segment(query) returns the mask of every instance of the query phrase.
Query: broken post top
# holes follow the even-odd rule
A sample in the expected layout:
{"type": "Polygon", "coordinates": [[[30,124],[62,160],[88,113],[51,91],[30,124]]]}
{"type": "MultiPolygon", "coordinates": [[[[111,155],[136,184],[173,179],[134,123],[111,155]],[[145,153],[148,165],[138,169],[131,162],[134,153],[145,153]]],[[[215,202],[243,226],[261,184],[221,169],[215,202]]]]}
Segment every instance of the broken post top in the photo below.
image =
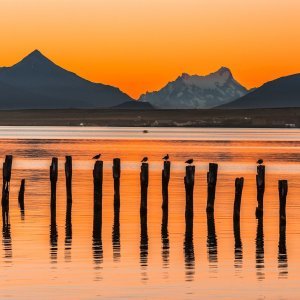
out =
{"type": "Polygon", "coordinates": [[[241,192],[243,188],[244,182],[244,178],[242,177],[240,178],[236,178],[235,182],[236,192],[241,192]]]}
{"type": "Polygon", "coordinates": [[[11,176],[11,172],[13,156],[11,155],[6,155],[5,160],[5,162],[3,164],[3,178],[6,180],[4,181],[10,182],[11,176]]]}
{"type": "Polygon", "coordinates": [[[186,166],[186,175],[184,179],[186,184],[192,184],[194,183],[195,171],[195,166],[186,166]]]}
{"type": "Polygon", "coordinates": [[[170,177],[170,172],[171,162],[169,161],[164,161],[163,176],[167,179],[171,178],[170,177]]]}
{"type": "Polygon", "coordinates": [[[263,165],[258,165],[257,168],[257,173],[256,177],[257,187],[261,187],[264,188],[265,184],[265,166],[263,165]]]}
{"type": "Polygon", "coordinates": [[[141,170],[140,177],[141,183],[146,185],[148,184],[149,174],[149,167],[148,163],[143,162],[141,165],[141,170]]]}
{"type": "Polygon", "coordinates": [[[53,156],[52,161],[50,168],[50,180],[53,181],[57,181],[58,175],[58,158],[54,157],[53,156]]]}
{"type": "Polygon", "coordinates": [[[121,162],[120,158],[114,158],[113,161],[113,178],[115,179],[119,179],[121,175],[121,162]]]}
{"type": "Polygon", "coordinates": [[[280,198],[286,197],[288,192],[288,181],[286,180],[279,180],[278,185],[279,192],[280,198]]]}
{"type": "Polygon", "coordinates": [[[214,163],[209,163],[209,172],[207,174],[207,183],[212,185],[216,185],[217,181],[218,168],[218,164],[214,163]]]}
{"type": "Polygon", "coordinates": [[[66,156],[65,167],[65,174],[67,178],[71,178],[72,176],[72,157],[70,156],[66,156]]]}
{"type": "Polygon", "coordinates": [[[99,180],[102,179],[103,173],[103,161],[99,160],[95,162],[93,173],[93,176],[95,180],[99,180]]]}

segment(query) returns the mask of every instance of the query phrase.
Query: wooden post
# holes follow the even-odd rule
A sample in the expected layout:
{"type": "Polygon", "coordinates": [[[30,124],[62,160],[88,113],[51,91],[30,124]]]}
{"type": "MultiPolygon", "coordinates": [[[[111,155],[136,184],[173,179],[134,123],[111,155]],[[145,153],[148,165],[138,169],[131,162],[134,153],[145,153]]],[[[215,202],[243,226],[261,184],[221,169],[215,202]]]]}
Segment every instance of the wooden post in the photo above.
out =
{"type": "Polygon", "coordinates": [[[280,206],[280,223],[282,224],[286,223],[286,201],[288,190],[288,181],[286,180],[279,180],[278,185],[279,192],[280,206]]]}
{"type": "Polygon", "coordinates": [[[22,178],[19,192],[18,201],[21,212],[21,215],[24,216],[25,208],[24,200],[25,186],[25,179],[23,179],[22,178]]]}
{"type": "Polygon", "coordinates": [[[186,207],[185,211],[186,231],[186,236],[192,236],[193,234],[193,196],[194,188],[195,170],[195,166],[186,166],[186,175],[184,178],[185,187],[186,195],[186,207]]]}
{"type": "Polygon", "coordinates": [[[121,167],[121,161],[119,158],[115,158],[114,160],[113,158],[113,170],[114,188],[114,208],[115,212],[119,211],[120,209],[120,185],[121,167]]]}
{"type": "Polygon", "coordinates": [[[67,203],[72,203],[72,157],[70,156],[66,156],[65,167],[65,171],[66,185],[67,203]]]}
{"type": "Polygon", "coordinates": [[[149,172],[149,167],[148,163],[142,163],[141,167],[140,178],[141,194],[140,213],[141,216],[147,215],[147,194],[148,190],[149,172]]]}
{"type": "Polygon", "coordinates": [[[210,163],[209,166],[209,171],[207,174],[207,206],[206,211],[209,212],[214,212],[214,208],[215,196],[217,180],[218,168],[218,164],[212,163],[210,163]]]}
{"type": "Polygon", "coordinates": [[[13,156],[8,154],[5,158],[5,162],[3,164],[3,178],[2,197],[2,209],[3,225],[6,226],[9,224],[9,195],[10,185],[11,173],[13,156]]]}
{"type": "Polygon", "coordinates": [[[242,195],[244,180],[244,178],[242,177],[240,178],[236,178],[235,183],[235,193],[234,208],[233,217],[235,221],[239,221],[240,219],[240,211],[242,195]]]}
{"type": "Polygon", "coordinates": [[[168,211],[168,188],[170,177],[170,169],[171,165],[170,161],[164,161],[164,167],[162,171],[162,198],[163,196],[162,209],[164,211],[168,211]]]}
{"type": "Polygon", "coordinates": [[[94,167],[93,173],[94,183],[94,214],[93,231],[93,235],[95,239],[101,239],[102,233],[102,198],[103,176],[103,161],[96,161],[94,167]]]}
{"type": "Polygon", "coordinates": [[[50,168],[50,172],[51,190],[51,209],[56,209],[56,188],[58,176],[58,158],[54,157],[53,156],[52,161],[50,168]]]}
{"type": "Polygon", "coordinates": [[[258,166],[257,167],[256,183],[257,187],[257,199],[258,205],[256,209],[256,217],[258,218],[262,216],[263,216],[263,205],[265,186],[265,167],[264,165],[260,165],[258,166]]]}

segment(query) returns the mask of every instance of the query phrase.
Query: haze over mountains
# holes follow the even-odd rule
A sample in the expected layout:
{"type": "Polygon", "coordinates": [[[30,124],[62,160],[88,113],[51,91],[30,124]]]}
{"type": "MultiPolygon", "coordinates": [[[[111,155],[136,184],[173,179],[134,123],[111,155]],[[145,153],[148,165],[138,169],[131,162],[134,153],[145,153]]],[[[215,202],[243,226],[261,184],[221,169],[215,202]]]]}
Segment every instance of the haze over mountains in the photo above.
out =
{"type": "Polygon", "coordinates": [[[217,71],[206,76],[183,74],[174,81],[169,83],[162,89],[156,92],[147,93],[141,96],[139,100],[151,103],[155,108],[166,108],[181,109],[196,108],[203,109],[210,108],[225,104],[237,99],[247,94],[248,90],[236,81],[228,68],[223,67],[217,71]]]}
{"type": "Polygon", "coordinates": [[[0,109],[11,109],[66,108],[94,108],[109,107],[133,100],[133,99],[115,87],[91,82],[84,79],[71,72],[65,70],[55,64],[43,55],[37,49],[14,66],[0,68],[0,109]]]}

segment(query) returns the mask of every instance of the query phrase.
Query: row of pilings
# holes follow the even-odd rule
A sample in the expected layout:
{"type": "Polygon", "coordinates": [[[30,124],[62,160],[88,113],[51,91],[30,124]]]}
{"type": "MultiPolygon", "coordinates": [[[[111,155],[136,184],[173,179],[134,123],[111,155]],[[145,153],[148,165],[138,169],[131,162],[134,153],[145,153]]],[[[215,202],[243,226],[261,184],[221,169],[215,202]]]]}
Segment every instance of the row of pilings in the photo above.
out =
{"type": "MultiPolygon", "coordinates": [[[[93,171],[94,191],[93,236],[95,247],[102,247],[101,239],[102,231],[102,201],[103,179],[103,161],[96,160],[93,171]]],[[[191,244],[193,239],[194,195],[194,190],[196,171],[195,166],[187,165],[185,171],[184,182],[186,199],[185,212],[185,222],[186,226],[185,235],[185,242],[187,246],[191,244]]],[[[141,252],[147,252],[148,247],[147,212],[147,204],[149,177],[149,163],[142,162],[140,172],[140,193],[141,197],[140,206],[141,246],[141,252]]],[[[57,244],[56,203],[56,189],[58,177],[58,158],[53,157],[50,167],[51,196],[50,207],[51,216],[50,235],[51,245],[55,248],[57,244]]],[[[162,186],[162,226],[161,230],[163,239],[168,240],[168,228],[169,184],[171,172],[171,161],[164,161],[161,178],[162,186]]],[[[214,211],[218,171],[218,164],[210,163],[207,175],[207,204],[206,208],[208,225],[210,227],[214,227],[214,211]]],[[[7,155],[3,164],[2,212],[3,228],[9,227],[9,194],[13,156],[7,155]]],[[[72,224],[71,220],[72,202],[72,156],[66,156],[65,167],[66,189],[67,200],[66,219],[66,246],[72,239],[72,224]]],[[[114,228],[115,236],[118,236],[119,228],[120,204],[120,193],[121,161],[118,157],[113,160],[112,172],[114,183],[114,228]]],[[[257,168],[256,182],[257,190],[257,199],[256,218],[262,223],[264,203],[265,181],[265,166],[260,164],[257,168]]],[[[240,214],[242,195],[244,183],[244,177],[235,179],[235,193],[233,211],[233,218],[235,233],[239,232],[240,224],[240,214]]],[[[279,180],[278,185],[280,205],[279,215],[280,217],[280,234],[285,229],[286,219],[286,201],[288,190],[288,184],[287,180],[279,180]]],[[[21,216],[25,217],[25,203],[24,199],[25,189],[25,179],[22,179],[18,199],[21,212],[21,216]]],[[[238,235],[235,234],[237,245],[239,240],[238,235]]],[[[213,228],[209,231],[214,232],[213,228]]]]}

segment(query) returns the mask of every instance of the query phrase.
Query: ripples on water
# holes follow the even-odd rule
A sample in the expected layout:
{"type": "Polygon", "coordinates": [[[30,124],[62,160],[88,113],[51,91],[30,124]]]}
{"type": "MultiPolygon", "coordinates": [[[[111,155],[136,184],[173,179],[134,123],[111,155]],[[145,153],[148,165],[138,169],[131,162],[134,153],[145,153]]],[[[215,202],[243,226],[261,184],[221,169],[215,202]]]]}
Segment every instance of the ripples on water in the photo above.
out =
{"type": "Polygon", "coordinates": [[[30,140],[25,139],[1,140],[0,155],[14,154],[13,170],[11,184],[9,221],[3,224],[2,233],[0,298],[82,299],[109,298],[144,298],[157,299],[168,298],[181,299],[196,298],[213,299],[217,298],[232,299],[297,299],[300,294],[298,286],[300,264],[298,259],[300,226],[299,220],[300,212],[298,197],[300,188],[298,159],[300,155],[300,142],[296,137],[299,132],[265,130],[263,134],[268,140],[254,139],[258,131],[244,130],[250,141],[243,140],[243,131],[223,133],[228,140],[220,141],[221,132],[216,132],[217,141],[213,141],[213,129],[207,132],[187,131],[173,132],[169,129],[171,136],[175,135],[177,140],[164,139],[164,131],[156,132],[154,139],[141,140],[125,139],[132,133],[122,132],[122,139],[113,140],[114,134],[119,137],[120,131],[103,133],[111,138],[102,140],[97,132],[98,139],[30,140]],[[94,211],[93,202],[92,156],[100,151],[103,155],[104,166],[103,205],[102,228],[100,227],[101,217],[94,211]],[[193,222],[185,223],[184,161],[191,156],[196,160],[196,173],[193,222]],[[264,218],[255,219],[256,196],[255,177],[255,161],[261,157],[265,158],[267,169],[264,218]],[[150,159],[150,177],[148,199],[148,215],[140,219],[139,160],[147,154],[150,159]],[[216,162],[220,165],[214,214],[206,214],[206,173],[209,162],[216,162]],[[162,157],[166,153],[170,154],[172,162],[171,177],[169,188],[169,215],[162,213],[161,177],[162,157]],[[114,196],[111,169],[113,157],[122,158],[121,191],[121,210],[114,212],[114,196]],[[60,164],[56,210],[50,211],[50,192],[49,167],[52,156],[58,156],[60,164]],[[287,200],[287,224],[279,224],[278,179],[289,179],[289,192],[287,200]],[[240,222],[233,222],[234,180],[240,176],[246,177],[242,201],[240,222]],[[65,155],[73,155],[73,203],[67,203],[63,165],[65,155]],[[21,179],[26,177],[25,212],[19,210],[17,198],[21,179]],[[190,133],[194,139],[185,139],[190,133]],[[275,141],[278,136],[286,138],[275,141]]]}

